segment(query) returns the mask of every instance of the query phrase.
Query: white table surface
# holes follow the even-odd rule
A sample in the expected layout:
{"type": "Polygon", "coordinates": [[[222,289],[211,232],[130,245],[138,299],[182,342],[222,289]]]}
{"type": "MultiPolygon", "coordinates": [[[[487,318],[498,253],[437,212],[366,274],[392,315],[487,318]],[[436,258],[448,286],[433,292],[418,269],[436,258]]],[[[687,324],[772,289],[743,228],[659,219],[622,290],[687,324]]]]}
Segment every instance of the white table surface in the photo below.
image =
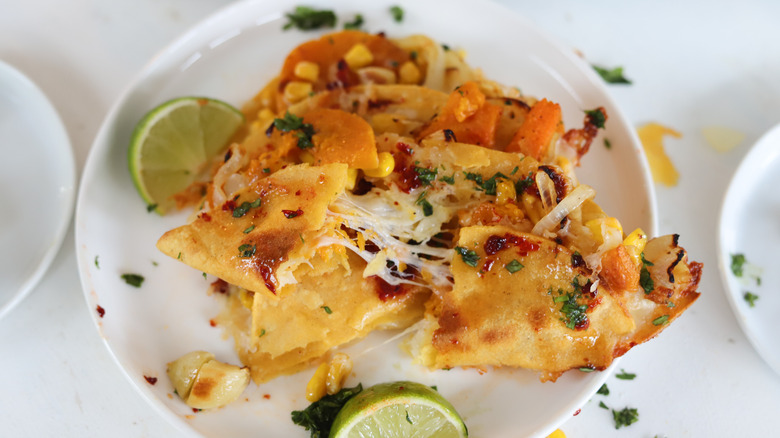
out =
{"type": "MultiPolygon", "coordinates": [[[[638,375],[631,381],[609,378],[610,396],[596,396],[560,428],[570,437],[685,437],[778,436],[776,422],[780,409],[780,378],[761,360],[739,328],[726,299],[716,260],[716,229],[721,200],[732,173],[753,142],[780,119],[780,1],[680,1],[670,0],[611,2],[503,0],[506,4],[594,63],[623,67],[634,85],[609,87],[632,124],[656,121],[682,132],[683,138],[666,140],[667,151],[682,174],[678,187],[657,187],[661,233],[677,232],[693,258],[705,264],[699,301],[658,338],[629,352],[619,366],[638,375]],[[731,152],[718,153],[705,142],[700,128],[711,125],[724,126],[743,132],[747,138],[731,152]],[[600,399],[613,408],[632,407],[639,409],[639,422],[616,431],[610,412],[597,407],[600,399]]],[[[0,322],[0,436],[121,437],[177,437],[186,435],[163,420],[132,388],[104,346],[86,308],[77,272],[72,229],[47,275],[24,302],[0,322]]],[[[94,137],[108,109],[137,72],[159,49],[192,25],[229,2],[225,0],[0,0],[0,59],[15,66],[40,86],[61,114],[72,141],[78,169],[82,169],[94,137]]]]}

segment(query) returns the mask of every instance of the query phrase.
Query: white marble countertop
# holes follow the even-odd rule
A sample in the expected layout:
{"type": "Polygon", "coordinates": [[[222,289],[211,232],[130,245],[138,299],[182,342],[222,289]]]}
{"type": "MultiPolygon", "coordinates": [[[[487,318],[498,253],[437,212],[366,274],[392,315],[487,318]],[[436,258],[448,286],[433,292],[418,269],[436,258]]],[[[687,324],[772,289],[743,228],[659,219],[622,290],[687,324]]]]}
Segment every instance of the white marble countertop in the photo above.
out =
{"type": "MultiPolygon", "coordinates": [[[[660,233],[678,232],[690,254],[705,265],[699,302],[659,337],[629,352],[619,366],[638,375],[633,381],[608,379],[611,394],[604,400],[614,407],[631,406],[639,410],[639,422],[616,431],[610,412],[599,408],[595,399],[583,406],[582,411],[559,427],[570,437],[636,437],[777,436],[776,416],[780,411],[780,379],[755,352],[740,329],[726,299],[716,260],[717,219],[723,194],[738,163],[761,134],[780,121],[780,3],[772,1],[700,1],[646,0],[629,2],[558,0],[546,2],[503,0],[506,4],[594,63],[623,67],[633,86],[610,86],[610,91],[633,125],[656,121],[682,132],[682,139],[667,141],[667,151],[682,175],[676,188],[657,187],[660,233]],[[745,141],[729,152],[719,153],[705,142],[700,129],[710,125],[725,126],[745,133],[745,141]]],[[[106,350],[86,308],[77,271],[72,229],[48,273],[25,301],[0,322],[0,436],[123,437],[174,437],[186,435],[167,423],[134,390],[106,350]]],[[[78,168],[82,169],[94,137],[108,109],[137,72],[159,49],[196,22],[228,3],[224,0],[31,0],[23,2],[0,1],[0,59],[20,69],[46,93],[62,117],[71,138],[78,168]]]]}

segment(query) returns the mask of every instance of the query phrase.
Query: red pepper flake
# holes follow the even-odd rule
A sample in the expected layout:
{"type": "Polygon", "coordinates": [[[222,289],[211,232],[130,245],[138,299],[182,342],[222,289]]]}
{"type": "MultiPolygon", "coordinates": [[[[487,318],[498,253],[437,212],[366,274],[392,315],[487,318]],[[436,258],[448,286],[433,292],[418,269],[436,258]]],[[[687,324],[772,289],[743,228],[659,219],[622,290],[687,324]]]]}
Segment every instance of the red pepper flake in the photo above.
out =
{"type": "Polygon", "coordinates": [[[103,318],[105,314],[105,310],[99,305],[97,305],[96,310],[100,318],[103,318]]]}
{"type": "Polygon", "coordinates": [[[211,216],[206,212],[202,212],[200,215],[201,218],[206,222],[210,222],[211,220],[211,216]]]}
{"type": "Polygon", "coordinates": [[[511,247],[515,247],[519,255],[523,256],[527,256],[529,252],[535,251],[539,249],[539,244],[525,237],[507,233],[503,236],[493,235],[489,237],[484,245],[484,249],[487,255],[494,255],[504,249],[511,247]]]}
{"type": "Polygon", "coordinates": [[[265,394],[264,393],[263,398],[268,400],[271,399],[271,395],[269,394],[265,394]]]}
{"type": "Polygon", "coordinates": [[[303,215],[303,210],[299,208],[300,209],[294,210],[282,210],[282,212],[286,218],[291,219],[303,215]]]}
{"type": "Polygon", "coordinates": [[[192,410],[194,413],[198,413],[198,412],[202,411],[202,409],[194,408],[192,408],[192,410]]]}
{"type": "Polygon", "coordinates": [[[144,379],[151,385],[155,385],[158,379],[155,377],[148,376],[144,375],[144,379]]]}
{"type": "Polygon", "coordinates": [[[223,204],[222,209],[224,211],[228,211],[232,212],[236,208],[236,204],[235,200],[228,200],[223,204]]]}
{"type": "Polygon", "coordinates": [[[211,319],[210,318],[209,323],[211,327],[216,327],[217,325],[216,321],[213,319],[211,319]]]}
{"type": "Polygon", "coordinates": [[[300,196],[301,194],[301,190],[297,190],[295,193],[295,196],[300,196]]]}
{"type": "Polygon", "coordinates": [[[403,153],[409,156],[412,156],[414,151],[409,145],[403,142],[399,142],[396,144],[396,148],[403,153]]]}
{"type": "Polygon", "coordinates": [[[376,292],[379,298],[382,302],[386,302],[394,297],[402,295],[406,293],[407,289],[403,283],[396,285],[392,285],[380,277],[376,276],[371,276],[374,278],[376,286],[376,292]]]}
{"type": "Polygon", "coordinates": [[[573,415],[574,416],[576,416],[580,414],[581,413],[581,409],[577,409],[573,415]]]}
{"type": "Polygon", "coordinates": [[[229,285],[227,282],[221,279],[218,279],[212,283],[211,286],[214,292],[220,293],[222,294],[226,294],[228,293],[229,285]]]}

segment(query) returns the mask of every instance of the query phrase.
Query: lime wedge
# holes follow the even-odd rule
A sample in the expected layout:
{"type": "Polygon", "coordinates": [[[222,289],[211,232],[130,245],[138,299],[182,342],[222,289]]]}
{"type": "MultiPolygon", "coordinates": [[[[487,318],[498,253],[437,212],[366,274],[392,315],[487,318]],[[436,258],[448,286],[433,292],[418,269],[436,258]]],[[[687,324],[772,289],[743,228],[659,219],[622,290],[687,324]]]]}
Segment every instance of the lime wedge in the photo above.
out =
{"type": "Polygon", "coordinates": [[[363,391],[349,400],[339,412],[335,419],[330,432],[330,438],[363,438],[367,437],[400,438],[460,438],[468,436],[468,431],[462,419],[451,404],[435,390],[428,386],[413,382],[402,381],[375,385],[363,391]]]}
{"type": "Polygon", "coordinates": [[[149,210],[154,209],[160,214],[164,214],[176,205],[171,196],[184,190],[194,182],[210,160],[223,151],[228,141],[244,121],[242,113],[237,109],[222,101],[200,97],[183,97],[165,102],[148,112],[136,126],[132,136],[128,153],[129,169],[134,183],[140,195],[149,206],[149,210]]]}

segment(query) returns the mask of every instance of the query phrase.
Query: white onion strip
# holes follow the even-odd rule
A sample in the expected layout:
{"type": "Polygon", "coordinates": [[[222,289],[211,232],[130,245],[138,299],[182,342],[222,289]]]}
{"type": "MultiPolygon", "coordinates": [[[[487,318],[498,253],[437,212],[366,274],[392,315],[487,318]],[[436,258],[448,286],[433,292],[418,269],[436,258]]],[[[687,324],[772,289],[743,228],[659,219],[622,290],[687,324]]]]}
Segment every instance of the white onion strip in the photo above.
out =
{"type": "Polygon", "coordinates": [[[595,190],[588,185],[580,184],[546,215],[539,220],[532,229],[532,233],[536,235],[542,235],[543,232],[551,230],[560,223],[560,221],[578,207],[585,201],[595,196],[595,190]]]}

